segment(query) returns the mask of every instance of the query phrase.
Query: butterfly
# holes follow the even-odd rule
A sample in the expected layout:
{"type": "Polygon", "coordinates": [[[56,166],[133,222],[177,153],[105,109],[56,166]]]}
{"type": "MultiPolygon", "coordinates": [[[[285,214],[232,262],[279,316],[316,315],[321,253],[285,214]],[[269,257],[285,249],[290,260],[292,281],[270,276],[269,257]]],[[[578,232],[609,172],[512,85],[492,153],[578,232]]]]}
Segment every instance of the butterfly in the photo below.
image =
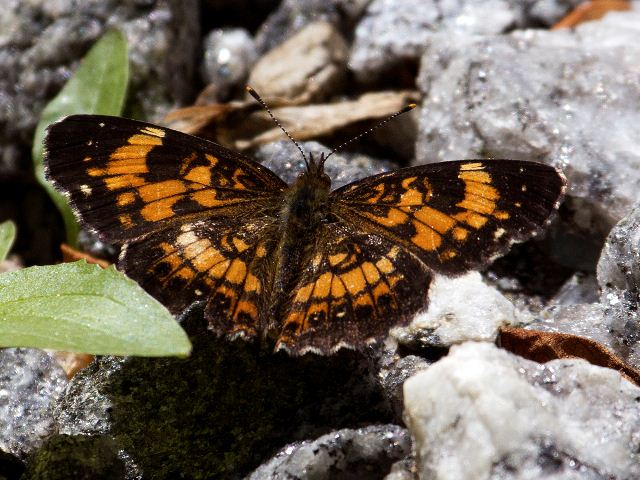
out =
{"type": "Polygon", "coordinates": [[[294,355],[310,352],[329,354],[343,347],[360,349],[385,337],[392,326],[406,325],[416,311],[426,307],[429,284],[435,274],[456,275],[483,266],[507,251],[510,245],[540,233],[562,199],[566,182],[560,170],[540,163],[508,160],[469,160],[435,163],[374,175],[331,191],[331,180],[324,171],[325,155],[305,157],[306,168],[290,186],[267,168],[245,156],[210,141],[140,121],[100,115],[73,115],[49,126],[45,142],[45,170],[48,180],[67,197],[82,226],[96,233],[101,240],[122,246],[118,267],[176,314],[195,302],[205,302],[204,314],[212,331],[230,338],[265,339],[294,355]]]}

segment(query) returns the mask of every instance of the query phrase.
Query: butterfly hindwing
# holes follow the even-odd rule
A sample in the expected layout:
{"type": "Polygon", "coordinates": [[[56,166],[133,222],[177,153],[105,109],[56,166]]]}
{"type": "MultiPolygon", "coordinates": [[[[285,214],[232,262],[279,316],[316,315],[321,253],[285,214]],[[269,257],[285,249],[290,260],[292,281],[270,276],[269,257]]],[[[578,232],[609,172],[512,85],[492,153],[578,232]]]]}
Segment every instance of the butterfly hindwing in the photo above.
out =
{"type": "Polygon", "coordinates": [[[552,167],[540,163],[503,160],[471,160],[438,163],[415,167],[369,177],[345,186],[331,193],[332,211],[337,217],[355,224],[363,231],[377,234],[415,254],[432,270],[447,274],[458,274],[485,264],[498,255],[505,253],[511,243],[524,240],[540,232],[559,203],[565,184],[564,177],[552,167]]]}
{"type": "Polygon", "coordinates": [[[45,161],[47,177],[60,190],[66,193],[74,209],[85,225],[95,231],[102,239],[115,243],[123,243],[197,217],[202,218],[222,215],[231,216],[244,209],[260,208],[261,203],[283,192],[287,185],[274,173],[240,154],[205,140],[151,124],[117,117],[93,115],[73,115],[49,126],[45,144],[45,161]]]}
{"type": "Polygon", "coordinates": [[[178,229],[167,229],[150,234],[142,240],[131,243],[122,252],[119,266],[149,292],[170,308],[173,313],[178,313],[195,301],[205,300],[206,304],[205,313],[212,330],[221,335],[252,337],[257,334],[267,313],[269,285],[271,278],[269,264],[273,255],[273,217],[252,217],[246,218],[226,218],[182,224],[178,229]]]}
{"type": "Polygon", "coordinates": [[[353,225],[342,223],[331,223],[323,226],[318,234],[308,259],[289,300],[282,310],[282,328],[276,346],[297,354],[312,351],[328,353],[344,346],[359,348],[384,337],[390,327],[403,324],[409,319],[408,315],[425,306],[431,274],[419,260],[400,247],[376,235],[363,233],[353,225]]]}

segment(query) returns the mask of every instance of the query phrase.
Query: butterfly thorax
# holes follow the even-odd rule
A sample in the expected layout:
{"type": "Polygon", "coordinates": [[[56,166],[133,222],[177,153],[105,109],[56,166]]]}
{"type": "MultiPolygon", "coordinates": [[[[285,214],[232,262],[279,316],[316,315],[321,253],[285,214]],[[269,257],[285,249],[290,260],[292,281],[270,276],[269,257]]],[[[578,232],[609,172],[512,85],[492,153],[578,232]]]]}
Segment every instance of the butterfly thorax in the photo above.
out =
{"type": "Polygon", "coordinates": [[[306,171],[299,175],[295,182],[290,186],[285,195],[285,199],[281,213],[282,222],[291,233],[301,233],[314,230],[327,216],[329,194],[331,183],[330,179],[324,171],[321,163],[314,163],[312,158],[306,171]]]}
{"type": "Polygon", "coordinates": [[[277,249],[278,264],[275,272],[272,309],[278,311],[281,306],[282,300],[288,297],[287,292],[291,292],[296,282],[301,266],[309,262],[318,229],[326,221],[329,211],[329,195],[331,184],[330,178],[324,172],[322,166],[323,158],[318,162],[314,162],[312,156],[308,167],[286,191],[280,213],[280,239],[277,249]]]}

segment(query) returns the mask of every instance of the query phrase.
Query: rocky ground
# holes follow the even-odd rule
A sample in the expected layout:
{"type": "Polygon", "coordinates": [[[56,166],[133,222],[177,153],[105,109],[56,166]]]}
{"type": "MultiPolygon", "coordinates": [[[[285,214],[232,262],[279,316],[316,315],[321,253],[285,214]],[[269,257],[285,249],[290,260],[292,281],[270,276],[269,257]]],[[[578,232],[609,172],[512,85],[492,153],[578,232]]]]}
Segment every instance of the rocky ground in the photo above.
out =
{"type": "Polygon", "coordinates": [[[15,479],[188,479],[221,478],[279,479],[640,479],[640,388],[618,371],[575,358],[558,358],[542,364],[516,355],[500,346],[500,328],[514,326],[537,332],[575,335],[596,342],[632,370],[640,368],[639,286],[640,282],[640,42],[640,2],[630,2],[631,9],[570,28],[550,29],[576,7],[578,0],[411,0],[155,1],[90,0],[85,2],[0,0],[0,218],[14,218],[19,225],[18,261],[27,264],[55,262],[63,231],[54,208],[30,174],[31,139],[42,108],[64,83],[93,42],[111,27],[121,28],[129,39],[132,74],[127,113],[213,137],[236,149],[243,149],[289,181],[304,167],[297,150],[244,94],[244,85],[250,83],[274,108],[274,113],[308,151],[327,151],[413,100],[420,107],[332,157],[326,167],[336,186],[396,167],[467,158],[505,158],[535,160],[562,168],[568,180],[567,198],[545,236],[522,244],[483,271],[454,278],[437,277],[429,289],[429,307],[406,328],[393,330],[385,343],[362,352],[342,350],[333,356],[275,354],[243,341],[227,342],[208,333],[198,310],[187,311],[180,319],[195,347],[189,359],[99,358],[68,380],[53,353],[24,349],[0,350],[0,478],[15,479]],[[210,104],[222,104],[234,114],[211,113],[210,104]],[[244,128],[262,122],[259,133],[244,128]]]}

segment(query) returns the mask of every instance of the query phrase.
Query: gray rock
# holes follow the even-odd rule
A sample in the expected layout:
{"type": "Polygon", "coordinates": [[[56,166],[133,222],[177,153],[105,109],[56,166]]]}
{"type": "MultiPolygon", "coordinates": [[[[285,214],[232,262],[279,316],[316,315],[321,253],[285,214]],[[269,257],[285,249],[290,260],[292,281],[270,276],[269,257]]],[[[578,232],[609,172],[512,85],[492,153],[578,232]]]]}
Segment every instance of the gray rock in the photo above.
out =
{"type": "Polygon", "coordinates": [[[579,4],[579,0],[567,1],[542,1],[528,0],[524,1],[504,0],[374,0],[368,6],[365,14],[355,30],[355,37],[349,64],[357,79],[363,82],[370,82],[383,74],[388,74],[401,63],[416,63],[431,38],[439,32],[447,31],[446,36],[457,34],[462,35],[495,34],[504,32],[511,28],[556,21],[573,5],[579,4]]]}
{"type": "Polygon", "coordinates": [[[640,369],[640,325],[638,315],[639,296],[640,242],[640,207],[636,207],[611,230],[604,247],[598,264],[597,279],[598,285],[582,286],[571,281],[552,301],[552,305],[541,311],[529,328],[536,330],[574,334],[599,342],[632,366],[640,369]],[[599,298],[593,299],[598,287],[600,291],[599,298]],[[587,293],[583,293],[586,287],[587,293]]]}
{"type": "Polygon", "coordinates": [[[395,421],[401,422],[404,408],[403,384],[409,378],[418,372],[427,368],[432,362],[426,359],[416,355],[409,355],[403,356],[399,355],[397,348],[385,348],[381,356],[376,363],[378,369],[377,378],[383,390],[386,399],[393,413],[395,421]]]}
{"type": "Polygon", "coordinates": [[[349,425],[389,422],[390,416],[379,387],[375,383],[366,358],[354,352],[344,351],[330,357],[308,356],[293,358],[242,340],[231,342],[206,333],[200,314],[195,309],[185,326],[190,333],[194,348],[190,359],[100,358],[73,378],[65,396],[57,405],[57,427],[60,434],[94,436],[109,435],[120,448],[119,456],[126,464],[126,478],[166,478],[170,476],[196,479],[211,478],[237,478],[250,472],[284,444],[314,437],[331,430],[349,425]]]}
{"type": "Polygon", "coordinates": [[[197,1],[173,2],[162,0],[155,2],[124,2],[116,0],[94,0],[79,2],[41,0],[28,2],[1,0],[0,5],[3,13],[0,22],[0,93],[0,168],[9,169],[29,166],[33,131],[42,109],[48,100],[56,94],[75,69],[78,61],[107,29],[117,27],[125,32],[129,41],[131,70],[129,96],[129,105],[140,115],[152,120],[161,118],[168,109],[189,99],[193,94],[192,80],[195,72],[199,22],[197,1]]]}
{"type": "MultiPolygon", "coordinates": [[[[396,166],[388,161],[374,159],[365,155],[343,152],[332,155],[327,161],[325,170],[332,180],[332,190],[349,183],[373,175],[391,170],[396,166]]],[[[287,140],[283,140],[260,146],[254,153],[252,157],[278,174],[282,179],[291,184],[304,169],[304,161],[301,154],[293,143],[287,140]]],[[[311,153],[315,156],[330,152],[329,148],[317,142],[310,141],[299,143],[307,156],[311,153]]]]}
{"type": "Polygon", "coordinates": [[[318,480],[347,479],[379,479],[385,472],[389,472],[393,463],[409,455],[411,450],[411,442],[406,430],[396,425],[381,425],[354,429],[345,429],[329,433],[313,441],[306,441],[286,446],[270,460],[248,476],[247,480],[312,479],[318,480]]]}
{"type": "Polygon", "coordinates": [[[50,354],[40,350],[7,348],[0,350],[0,449],[24,459],[30,452],[39,447],[45,437],[53,432],[54,426],[52,411],[54,403],[61,395],[67,383],[66,375],[50,354]]]}
{"type": "Polygon", "coordinates": [[[640,84],[635,80],[640,74],[640,47],[635,41],[640,33],[640,12],[611,13],[601,21],[585,23],[572,31],[522,31],[510,35],[479,37],[443,36],[432,38],[423,57],[418,84],[425,94],[417,146],[417,164],[459,158],[489,157],[539,160],[561,166],[568,178],[570,195],[583,198],[597,214],[605,217],[610,225],[621,218],[635,201],[640,183],[640,132],[632,126],[640,122],[640,114],[635,106],[640,102],[640,84]]]}
{"type": "Polygon", "coordinates": [[[260,28],[256,36],[256,43],[259,50],[264,53],[282,43],[294,33],[300,30],[310,23],[318,21],[324,21],[332,24],[341,31],[349,30],[351,25],[363,12],[369,0],[283,0],[276,11],[272,13],[260,28]]]}
{"type": "Polygon", "coordinates": [[[626,292],[630,301],[638,302],[640,298],[640,205],[636,205],[611,231],[604,245],[597,267],[597,279],[605,295],[610,292],[626,292]]]}
{"type": "Polygon", "coordinates": [[[208,97],[212,96],[219,102],[227,100],[231,91],[247,78],[249,70],[257,58],[254,40],[245,29],[217,29],[208,33],[203,41],[204,57],[201,70],[203,79],[209,84],[208,91],[208,97]],[[214,88],[216,92],[211,92],[209,87],[214,88]]]}
{"type": "Polygon", "coordinates": [[[599,298],[599,289],[597,280],[594,274],[590,274],[576,273],[567,281],[550,301],[549,304],[560,305],[565,305],[588,304],[597,302],[599,298]]]}
{"type": "Polygon", "coordinates": [[[640,388],[623,379],[617,371],[591,365],[581,360],[554,360],[543,365],[517,357],[490,344],[467,343],[452,349],[449,355],[405,382],[405,418],[413,439],[420,478],[459,479],[528,479],[555,479],[638,478],[640,474],[638,451],[640,443],[640,388]]]}
{"type": "Polygon", "coordinates": [[[285,41],[265,54],[256,62],[249,76],[249,84],[265,98],[277,98],[298,103],[325,99],[330,96],[345,76],[345,67],[348,50],[345,40],[333,25],[327,22],[318,21],[309,24],[285,41]]]}

